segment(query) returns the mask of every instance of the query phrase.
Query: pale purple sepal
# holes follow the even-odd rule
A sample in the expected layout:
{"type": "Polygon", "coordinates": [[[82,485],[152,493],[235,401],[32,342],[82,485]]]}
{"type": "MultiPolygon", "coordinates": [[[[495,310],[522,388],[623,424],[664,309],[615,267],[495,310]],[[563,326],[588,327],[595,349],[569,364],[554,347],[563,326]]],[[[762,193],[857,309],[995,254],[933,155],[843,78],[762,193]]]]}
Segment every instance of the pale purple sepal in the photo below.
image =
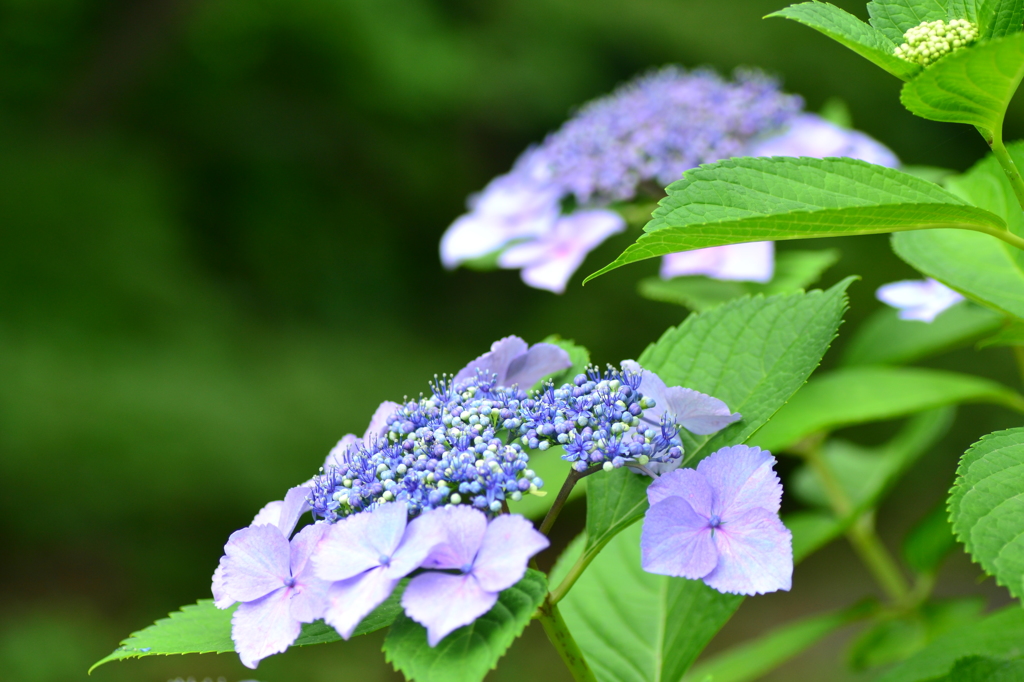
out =
{"type": "Polygon", "coordinates": [[[535,530],[530,522],[518,515],[501,515],[488,523],[483,513],[467,505],[429,511],[418,519],[443,530],[447,536],[446,541],[436,546],[423,562],[424,568],[453,569],[461,571],[461,576],[430,571],[412,578],[403,595],[402,604],[408,616],[427,627],[429,646],[434,646],[450,632],[470,623],[493,607],[499,592],[512,586],[524,576],[529,558],[549,545],[548,539],[535,530]]]}
{"type": "Polygon", "coordinates": [[[516,385],[525,390],[529,388],[543,377],[570,367],[572,363],[567,351],[553,344],[539,343],[529,347],[524,340],[516,336],[509,336],[494,342],[489,351],[472,361],[455,375],[454,380],[456,384],[475,377],[479,371],[494,374],[498,385],[508,387],[516,385]]]}
{"type": "Polygon", "coordinates": [[[757,594],[790,588],[792,572],[792,536],[778,518],[782,489],[773,467],[775,460],[768,452],[744,444],[721,449],[704,459],[696,469],[678,469],[661,477],[648,487],[648,498],[651,506],[645,517],[641,540],[642,567],[649,572],[673,576],[702,579],[711,587],[722,592],[742,594],[757,594]]]}
{"type": "Polygon", "coordinates": [[[289,537],[303,514],[311,509],[308,499],[312,489],[307,486],[298,486],[290,488],[283,501],[273,501],[264,506],[256,515],[249,526],[254,526],[267,524],[277,526],[285,537],[289,537]]]}
{"type": "Polygon", "coordinates": [[[691,389],[676,386],[668,387],[658,375],[643,368],[635,361],[627,360],[622,363],[622,368],[630,372],[642,374],[639,389],[642,394],[655,400],[655,406],[644,413],[644,419],[656,424],[660,423],[663,415],[668,413],[675,423],[698,435],[707,435],[718,431],[742,418],[739,413],[732,413],[723,401],[691,389]]]}
{"type": "Polygon", "coordinates": [[[429,512],[407,524],[408,509],[404,501],[384,504],[373,510],[350,516],[329,527],[312,559],[315,574],[320,578],[332,582],[328,595],[328,603],[324,619],[347,640],[363,618],[387,598],[400,579],[420,566],[433,549],[445,539],[442,529],[425,521],[429,512]]]}
{"type": "Polygon", "coordinates": [[[626,223],[620,214],[608,210],[597,209],[579,211],[561,217],[550,231],[530,241],[512,245],[499,256],[499,265],[504,268],[522,268],[521,276],[524,282],[530,286],[558,293],[563,293],[569,280],[583,262],[587,254],[612,235],[625,229],[626,223]]]}
{"type": "Polygon", "coordinates": [[[964,300],[962,295],[931,278],[924,280],[905,280],[884,285],[877,290],[876,295],[881,302],[899,310],[899,319],[920,321],[930,323],[940,314],[954,305],[964,300]]]}
{"type": "Polygon", "coordinates": [[[301,623],[290,616],[289,589],[282,587],[258,599],[240,604],[232,617],[232,639],[241,662],[250,669],[255,669],[262,658],[285,651],[295,640],[301,632],[301,623]]]}
{"type": "Polygon", "coordinates": [[[888,148],[864,133],[836,125],[814,114],[803,114],[794,118],[785,131],[755,144],[749,151],[749,156],[773,156],[825,158],[830,157],[848,157],[887,167],[897,167],[901,164],[895,154],[888,148]]]}
{"type": "Polygon", "coordinates": [[[762,283],[770,282],[774,275],[774,242],[752,242],[739,244],[726,245],[669,254],[663,257],[659,275],[664,279],[670,279],[681,276],[702,275],[713,279],[731,281],[750,281],[762,283]]]}
{"type": "Polygon", "coordinates": [[[275,525],[256,525],[233,532],[225,546],[225,556],[221,563],[222,571],[223,596],[233,601],[246,602],[258,599],[281,586],[290,576],[290,556],[289,541],[275,525]]]}

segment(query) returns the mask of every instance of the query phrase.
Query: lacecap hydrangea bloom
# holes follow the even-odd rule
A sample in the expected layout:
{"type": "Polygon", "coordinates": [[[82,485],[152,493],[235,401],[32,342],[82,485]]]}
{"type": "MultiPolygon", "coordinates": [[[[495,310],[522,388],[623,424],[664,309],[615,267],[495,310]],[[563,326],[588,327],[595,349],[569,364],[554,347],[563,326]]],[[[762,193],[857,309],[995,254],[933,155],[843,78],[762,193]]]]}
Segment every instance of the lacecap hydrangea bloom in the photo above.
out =
{"type": "MultiPolygon", "coordinates": [[[[614,91],[581,107],[561,128],[521,155],[509,173],[496,178],[481,192],[469,198],[469,211],[450,226],[441,240],[441,260],[450,269],[465,262],[496,254],[499,267],[521,270],[522,279],[531,286],[560,293],[591,250],[627,226],[613,206],[646,193],[657,199],[663,188],[697,165],[743,155],[822,156],[850,156],[885,165],[896,165],[895,155],[864,134],[842,128],[811,114],[801,114],[802,99],[781,92],[776,81],[756,71],[739,70],[731,82],[708,70],[687,71],[677,66],[669,66],[637,77],[614,91]]],[[[667,255],[662,275],[702,274],[723,279],[770,281],[774,262],[771,244],[751,245],[719,247],[677,257],[667,255]]]]}
{"type": "Polygon", "coordinates": [[[900,319],[921,321],[929,323],[947,309],[964,300],[962,295],[933,279],[929,278],[924,280],[905,280],[884,285],[877,290],[876,297],[882,302],[898,310],[900,319]]]}
{"type": "MultiPolygon", "coordinates": [[[[430,646],[493,609],[500,593],[522,579],[531,558],[550,544],[526,518],[508,513],[506,502],[538,491],[544,484],[529,467],[529,452],[561,446],[566,464],[585,475],[626,466],[655,478],[651,490],[673,490],[675,478],[695,475],[693,470],[674,471],[684,456],[680,430],[709,435],[742,418],[718,399],[684,387],[667,386],[661,378],[630,360],[601,371],[593,367],[560,385],[540,380],[572,366],[566,351],[554,344],[528,345],[517,337],[506,337],[450,378],[434,379],[431,394],[417,400],[382,404],[363,438],[349,437],[336,447],[312,483],[291,489],[283,500],[267,504],[248,527],[231,535],[211,586],[219,609],[240,603],[233,617],[232,637],[244,665],[254,668],[263,657],[286,650],[299,636],[302,624],[322,619],[347,640],[366,616],[387,599],[405,577],[410,579],[400,602],[407,615],[425,627],[430,646]],[[292,535],[302,514],[312,510],[312,523],[292,535]]],[[[739,571],[762,592],[780,580],[786,558],[777,559],[765,578],[764,558],[749,552],[720,561],[733,574],[739,571]]],[[[740,527],[750,517],[739,492],[710,510],[723,520],[704,523],[711,529],[740,527]]],[[[708,473],[709,486],[723,495],[748,484],[708,473]]],[[[728,577],[708,583],[727,592],[742,589],[745,584],[728,577]]],[[[651,528],[658,530],[663,507],[652,497],[651,528]]],[[[723,456],[721,450],[699,466],[702,472],[723,456]]],[[[730,547],[718,547],[718,557],[732,557],[730,547]]],[[[772,514],[771,503],[761,500],[758,507],[772,514]]],[[[648,569],[663,573],[661,562],[648,569]]]]}

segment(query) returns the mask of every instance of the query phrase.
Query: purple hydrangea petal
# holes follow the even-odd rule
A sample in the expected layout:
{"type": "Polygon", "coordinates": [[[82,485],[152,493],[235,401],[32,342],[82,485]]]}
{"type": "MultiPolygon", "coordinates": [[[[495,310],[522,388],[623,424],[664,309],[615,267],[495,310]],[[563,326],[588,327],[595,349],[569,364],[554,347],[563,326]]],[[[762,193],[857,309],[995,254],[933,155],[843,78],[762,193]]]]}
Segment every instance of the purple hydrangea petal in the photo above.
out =
{"type": "Polygon", "coordinates": [[[899,318],[906,320],[914,320],[931,323],[939,314],[965,299],[962,295],[933,279],[925,280],[908,280],[890,283],[879,288],[876,293],[877,298],[884,303],[899,310],[899,318]]]}
{"type": "Polygon", "coordinates": [[[390,563],[386,569],[386,573],[390,578],[398,579],[403,577],[420,567],[433,550],[447,539],[448,535],[439,517],[431,513],[425,513],[409,522],[402,539],[401,543],[391,556],[390,563]]]}
{"type": "Polygon", "coordinates": [[[530,522],[522,516],[505,514],[497,517],[489,523],[471,572],[486,591],[498,592],[512,586],[524,576],[529,559],[533,556],[550,545],[548,539],[536,530],[530,522]]]}
{"type": "Polygon", "coordinates": [[[509,364],[504,386],[518,385],[520,388],[527,389],[535,384],[547,375],[572,367],[572,362],[567,351],[553,344],[545,343],[536,343],[526,353],[517,357],[509,364]]]}
{"type": "Polygon", "coordinates": [[[391,557],[401,542],[406,529],[407,507],[402,501],[382,505],[372,511],[360,513],[343,519],[332,525],[325,535],[312,559],[317,577],[331,581],[346,580],[381,565],[381,557],[391,557]]]}
{"type": "Polygon", "coordinates": [[[741,244],[727,245],[670,254],[663,258],[659,275],[666,280],[679,276],[702,275],[715,279],[730,281],[750,281],[766,283],[772,280],[774,273],[774,242],[753,242],[741,244]]]}
{"type": "Polygon", "coordinates": [[[712,517],[714,502],[714,493],[705,476],[696,470],[688,468],[680,468],[662,475],[647,487],[648,502],[652,506],[670,497],[676,497],[686,500],[695,512],[707,518],[712,517]]]}
{"type": "Polygon", "coordinates": [[[308,500],[309,496],[312,491],[310,487],[298,486],[292,488],[287,492],[281,508],[277,526],[285,537],[289,537],[297,524],[300,517],[311,509],[308,500]]]}
{"type": "Polygon", "coordinates": [[[743,514],[750,509],[763,509],[769,512],[777,513],[780,507],[782,491],[781,483],[773,468],[776,461],[770,452],[744,445],[738,445],[720,449],[700,462],[696,470],[705,477],[715,493],[715,513],[728,521],[743,514]]]}
{"type": "Polygon", "coordinates": [[[498,593],[484,590],[472,575],[456,575],[434,572],[428,572],[412,578],[402,597],[402,605],[407,615],[427,628],[428,644],[433,647],[452,631],[471,623],[491,609],[497,601],[498,593]]]}
{"type": "Polygon", "coordinates": [[[232,533],[225,547],[225,556],[221,563],[223,592],[222,598],[242,602],[256,600],[281,587],[290,576],[290,551],[288,541],[276,526],[260,525],[245,528],[232,533]]]}
{"type": "Polygon", "coordinates": [[[388,598],[400,580],[389,578],[384,567],[377,567],[345,580],[332,583],[327,594],[328,605],[324,615],[325,622],[334,627],[342,638],[349,639],[358,625],[367,615],[388,598]]]}
{"type": "Polygon", "coordinates": [[[528,351],[528,346],[524,340],[516,336],[508,336],[493,343],[490,350],[472,361],[455,375],[454,380],[456,384],[468,379],[476,378],[478,370],[492,373],[498,377],[498,385],[502,385],[507,374],[507,370],[511,362],[517,357],[528,351]]]}
{"type": "Polygon", "coordinates": [[[387,432],[388,428],[387,419],[398,410],[402,406],[392,401],[384,401],[379,406],[374,413],[363,438],[364,442],[368,442],[373,438],[380,438],[387,432]]]}
{"type": "Polygon", "coordinates": [[[899,167],[899,160],[891,150],[864,133],[838,126],[814,114],[805,113],[793,118],[785,131],[755,144],[749,152],[749,156],[826,157],[849,157],[888,167],[899,167]]]}
{"type": "Polygon", "coordinates": [[[307,624],[323,617],[327,606],[327,593],[330,583],[315,576],[312,564],[309,560],[329,526],[325,524],[309,525],[299,531],[291,540],[291,573],[295,582],[291,596],[291,617],[307,624]]]}
{"type": "Polygon", "coordinates": [[[276,500],[268,503],[258,511],[250,524],[251,526],[266,525],[278,526],[281,516],[281,509],[284,503],[283,500],[276,500]]]}
{"type": "Polygon", "coordinates": [[[214,599],[214,605],[219,609],[226,609],[236,602],[230,598],[224,584],[223,567],[223,558],[222,558],[212,577],[212,584],[211,589],[214,599]]]}
{"type": "Polygon", "coordinates": [[[665,401],[664,410],[674,416],[674,422],[682,426],[694,434],[703,435],[712,434],[741,419],[740,413],[732,413],[726,404],[718,399],[691,389],[679,387],[669,387],[664,394],[665,401]]]}
{"type": "Polygon", "coordinates": [[[721,592],[750,595],[790,589],[793,569],[792,536],[776,514],[763,509],[750,509],[737,518],[724,521],[714,534],[714,541],[718,551],[718,563],[714,570],[703,578],[706,584],[721,592]]]}
{"type": "Polygon", "coordinates": [[[289,609],[289,589],[282,587],[258,599],[240,604],[232,617],[232,637],[236,650],[243,665],[254,670],[260,661],[265,657],[285,651],[301,633],[301,624],[291,617],[289,609]]]}
{"type": "Polygon", "coordinates": [[[714,569],[718,562],[718,551],[713,539],[713,531],[709,524],[708,518],[694,511],[690,504],[681,497],[668,497],[652,505],[645,516],[641,538],[641,562],[644,570],[651,573],[696,579],[702,578],[714,569]]]}
{"type": "Polygon", "coordinates": [[[422,568],[449,569],[457,569],[471,565],[479,550],[487,529],[487,518],[484,513],[470,506],[462,505],[428,511],[416,520],[423,519],[421,525],[434,524],[444,536],[444,540],[433,548],[422,563],[422,568]]]}

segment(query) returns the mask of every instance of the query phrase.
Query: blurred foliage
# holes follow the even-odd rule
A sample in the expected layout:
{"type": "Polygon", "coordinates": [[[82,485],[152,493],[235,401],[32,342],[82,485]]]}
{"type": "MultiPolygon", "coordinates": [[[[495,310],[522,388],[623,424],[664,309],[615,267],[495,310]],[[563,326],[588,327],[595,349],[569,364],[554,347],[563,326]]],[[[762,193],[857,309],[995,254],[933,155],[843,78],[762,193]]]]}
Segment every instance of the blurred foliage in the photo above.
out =
{"type": "MultiPolygon", "coordinates": [[[[379,401],[418,393],[435,372],[455,370],[501,336],[515,332],[534,342],[553,332],[587,345],[599,363],[635,356],[684,314],[679,308],[637,298],[636,281],[657,267],[647,263],[578,287],[583,275],[610,261],[636,235],[622,235],[592,255],[562,298],[524,287],[515,273],[444,272],[436,258],[438,239],[466,199],[578,105],[641,70],[669,62],[723,69],[755,64],[777,74],[815,110],[833,96],[846,102],[854,124],[890,144],[907,163],[964,169],[985,150],[972,132],[913,118],[897,104],[898,83],[853,54],[790,22],[759,19],[784,4],[775,0],[431,0],[157,0],[147,3],[88,0],[0,0],[0,478],[0,531],[3,541],[0,664],[6,678],[26,682],[75,680],[126,633],[204,595],[223,540],[262,505],[311,473],[341,434],[362,431],[379,401]],[[43,642],[55,655],[29,655],[43,642]]],[[[875,310],[874,286],[913,274],[890,253],[884,237],[812,244],[844,250],[823,285],[857,272],[849,325],[875,310]]],[[[336,661],[363,679],[396,679],[374,646],[331,645],[264,662],[257,679],[337,680],[336,661]]],[[[96,680],[254,677],[227,656],[114,664],[94,674],[96,680]]],[[[903,499],[929,506],[952,478],[951,461],[978,435],[1013,423],[1005,410],[973,411],[942,452],[948,476],[925,475],[923,492],[903,499]]],[[[526,674],[560,680],[558,661],[531,627],[514,671],[500,666],[493,679],[526,674]]],[[[998,378],[1005,348],[957,355],[959,368],[998,378]]],[[[1011,109],[1008,139],[1024,131],[1019,109],[1011,109]]],[[[855,432],[878,443],[890,433],[855,432]]],[[[863,3],[840,2],[848,10],[863,14],[863,3]]]]}

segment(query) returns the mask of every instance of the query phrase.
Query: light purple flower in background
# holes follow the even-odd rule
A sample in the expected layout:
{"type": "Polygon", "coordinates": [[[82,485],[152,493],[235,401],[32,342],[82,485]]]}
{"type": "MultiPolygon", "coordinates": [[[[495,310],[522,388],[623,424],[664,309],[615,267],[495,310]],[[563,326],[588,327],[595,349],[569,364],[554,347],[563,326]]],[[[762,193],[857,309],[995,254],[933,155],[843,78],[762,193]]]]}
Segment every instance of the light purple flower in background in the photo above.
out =
{"type": "Polygon", "coordinates": [[[324,470],[338,466],[346,461],[354,447],[358,444],[370,445],[373,440],[384,436],[388,430],[387,419],[402,406],[392,401],[384,401],[378,407],[372,417],[368,427],[361,440],[353,434],[347,434],[343,436],[329,453],[324,462],[324,470]]]}
{"type": "Polygon", "coordinates": [[[742,418],[739,413],[733,413],[722,400],[691,389],[677,386],[667,387],[664,381],[656,374],[643,368],[633,360],[622,361],[622,369],[642,376],[639,390],[643,395],[656,401],[655,406],[645,411],[642,419],[652,424],[660,424],[664,414],[668,414],[672,423],[678,424],[694,434],[707,435],[718,431],[742,418]]]}
{"type": "Polygon", "coordinates": [[[212,588],[216,606],[224,610],[236,602],[241,602],[232,619],[232,638],[242,663],[254,669],[262,658],[286,650],[299,635],[302,623],[309,623],[321,618],[325,609],[328,583],[315,577],[309,559],[327,526],[313,525],[305,527],[289,541],[289,537],[302,513],[310,508],[305,500],[310,489],[299,487],[290,490],[284,501],[272,502],[261,510],[251,526],[232,533],[225,547],[225,553],[214,575],[212,588]]]}
{"type": "Polygon", "coordinates": [[[648,572],[700,580],[719,592],[750,595],[790,589],[793,568],[792,535],[779,518],[782,487],[773,469],[775,458],[756,447],[737,445],[720,449],[700,462],[696,469],[677,469],[659,478],[648,487],[649,508],[644,519],[641,540],[642,567],[648,572]]]}
{"type": "Polygon", "coordinates": [[[954,305],[964,300],[962,295],[931,278],[924,280],[905,280],[884,285],[877,290],[876,295],[881,302],[899,310],[899,319],[914,320],[930,323],[940,314],[954,305]]]}
{"type": "Polygon", "coordinates": [[[669,254],[663,257],[659,275],[664,279],[692,275],[701,275],[718,280],[737,281],[752,281],[762,283],[770,282],[774,274],[774,242],[752,242],[742,244],[728,245],[669,254]]]}
{"type": "Polygon", "coordinates": [[[331,583],[327,594],[328,604],[322,618],[347,640],[362,620],[390,595],[401,579],[419,567],[435,546],[445,539],[444,532],[430,521],[430,514],[426,513],[408,523],[408,506],[400,501],[380,505],[376,509],[347,517],[329,526],[312,560],[316,577],[331,583]]]}
{"type": "Polygon", "coordinates": [[[518,385],[522,390],[527,390],[545,376],[572,367],[572,362],[567,351],[553,344],[545,343],[534,344],[531,348],[522,338],[515,336],[509,336],[495,342],[491,345],[491,350],[472,361],[455,375],[454,381],[456,385],[477,376],[478,371],[488,372],[496,376],[497,385],[507,387],[518,385]]]}
{"type": "Polygon", "coordinates": [[[520,581],[532,556],[549,546],[547,538],[535,530],[530,522],[518,515],[501,515],[488,523],[487,517],[481,512],[465,505],[428,512],[426,516],[446,532],[446,539],[428,555],[422,565],[424,569],[457,570],[458,574],[429,571],[412,578],[403,595],[402,605],[407,615],[427,628],[429,645],[433,647],[449,633],[476,620],[495,605],[499,593],[520,581]]]}
{"type": "Polygon", "coordinates": [[[887,167],[897,167],[901,164],[895,154],[884,145],[862,132],[841,127],[814,114],[804,113],[792,119],[785,131],[754,144],[748,152],[748,156],[829,157],[848,157],[887,167]]]}
{"type": "Polygon", "coordinates": [[[617,212],[601,209],[578,211],[560,218],[550,231],[530,241],[512,245],[499,256],[498,264],[502,267],[511,269],[522,268],[521,275],[524,282],[533,287],[563,294],[569,280],[583,262],[587,254],[613,234],[623,231],[626,226],[625,220],[617,212]]]}

